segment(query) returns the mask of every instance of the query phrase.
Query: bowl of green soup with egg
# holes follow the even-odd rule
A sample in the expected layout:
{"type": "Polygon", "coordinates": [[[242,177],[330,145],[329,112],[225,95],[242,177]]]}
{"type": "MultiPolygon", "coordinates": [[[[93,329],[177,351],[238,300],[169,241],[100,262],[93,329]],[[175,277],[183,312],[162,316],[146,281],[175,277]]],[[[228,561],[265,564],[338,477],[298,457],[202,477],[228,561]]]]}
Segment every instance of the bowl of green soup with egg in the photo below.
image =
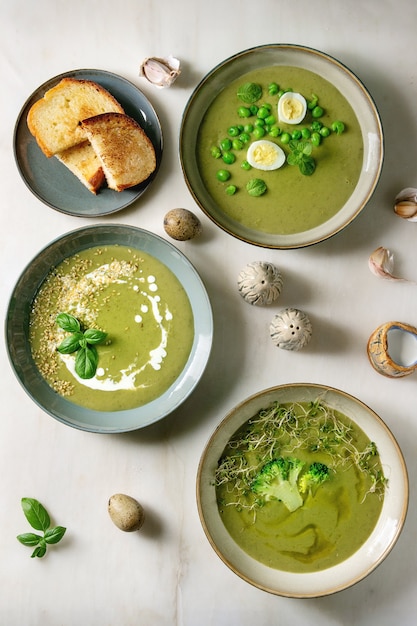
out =
{"type": "Polygon", "coordinates": [[[371,198],[379,179],[382,167],[384,147],[382,125],[373,99],[358,77],[343,64],[332,57],[314,49],[290,44],[272,44],[249,49],[232,56],[218,65],[203,78],[190,97],[183,114],[180,132],[180,158],[185,181],[194,199],[206,215],[218,226],[231,235],[254,245],[277,249],[297,248],[319,243],[344,229],[362,210],[371,198]]]}
{"type": "Polygon", "coordinates": [[[197,475],[197,500],[200,519],[207,538],[221,560],[242,579],[267,592],[288,597],[317,597],[335,593],[362,580],[382,562],[396,543],[404,524],[408,505],[408,476],[402,453],[393,435],[381,418],[359,400],[342,391],[321,385],[295,383],[267,389],[250,397],[231,410],[214,431],[202,454],[197,475]]]}
{"type": "Polygon", "coordinates": [[[67,425],[92,432],[113,433],[138,429],[161,419],[180,406],[193,390],[202,376],[210,354],[213,329],[211,306],[204,286],[197,272],[188,260],[174,245],[152,233],[132,226],[112,224],[87,227],[72,231],[55,240],[42,250],[23,271],[12,293],[7,311],[6,334],[10,362],[18,379],[31,398],[46,412],[67,425]]]}

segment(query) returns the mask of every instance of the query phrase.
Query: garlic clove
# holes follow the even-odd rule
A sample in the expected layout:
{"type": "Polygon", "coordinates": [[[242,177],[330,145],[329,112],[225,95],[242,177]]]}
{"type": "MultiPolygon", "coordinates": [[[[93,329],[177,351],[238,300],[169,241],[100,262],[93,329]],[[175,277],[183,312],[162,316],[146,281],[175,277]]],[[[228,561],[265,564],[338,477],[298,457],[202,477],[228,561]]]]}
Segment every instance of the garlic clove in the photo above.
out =
{"type": "Polygon", "coordinates": [[[407,279],[401,278],[393,275],[394,263],[394,258],[392,252],[384,247],[380,246],[370,255],[368,262],[369,268],[375,275],[384,279],[403,281],[407,281],[407,279]]]}
{"type": "Polygon", "coordinates": [[[169,87],[181,73],[179,60],[171,56],[166,58],[150,57],[145,59],[140,66],[139,75],[147,79],[152,84],[160,88],[169,87]]]}
{"type": "Polygon", "coordinates": [[[409,187],[404,189],[396,196],[395,201],[394,209],[395,213],[404,219],[409,221],[416,222],[417,220],[417,189],[409,187]]]}

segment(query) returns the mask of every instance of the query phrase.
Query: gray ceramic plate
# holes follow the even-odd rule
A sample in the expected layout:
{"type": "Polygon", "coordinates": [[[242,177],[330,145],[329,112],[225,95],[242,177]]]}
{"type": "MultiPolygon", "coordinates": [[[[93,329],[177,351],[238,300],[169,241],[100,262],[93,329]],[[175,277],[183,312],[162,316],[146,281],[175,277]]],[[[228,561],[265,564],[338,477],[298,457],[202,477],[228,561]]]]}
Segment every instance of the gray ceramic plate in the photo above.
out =
{"type": "Polygon", "coordinates": [[[379,179],[383,161],[383,134],[379,115],[371,96],[358,78],[339,61],[317,50],[301,46],[288,44],[272,44],[245,50],[225,60],[207,74],[193,92],[184,110],[180,134],[180,158],[185,180],[190,191],[199,206],[215,224],[230,234],[246,242],[264,247],[282,249],[303,247],[323,241],[346,227],[363,209],[371,197],[379,179]],[[303,68],[321,76],[334,85],[350,103],[355,111],[361,128],[364,147],[363,166],[357,186],[348,200],[335,216],[315,228],[290,234],[268,233],[252,228],[231,218],[225,210],[228,197],[225,193],[224,203],[215,202],[205,186],[196,157],[196,145],[200,126],[206,112],[217,95],[233,81],[254,70],[274,66],[291,66],[303,68]]]}
{"type": "Polygon", "coordinates": [[[126,225],[96,225],[72,231],[53,241],[36,256],[23,271],[12,293],[8,308],[6,322],[6,340],[11,365],[18,379],[28,394],[45,412],[67,425],[87,431],[103,433],[113,433],[135,430],[148,425],[166,416],[179,406],[195,388],[205,369],[211,350],[213,330],[212,311],[206,290],[197,272],[185,256],[173,244],[147,231],[126,225]],[[191,304],[194,318],[195,334],[189,358],[183,370],[167,391],[158,398],[136,409],[110,412],[90,410],[72,403],[53,391],[40,374],[32,358],[28,335],[31,304],[41,284],[50,270],[64,259],[84,249],[105,244],[125,245],[146,252],[163,263],[173,272],[185,289],[191,304]]]}
{"type": "Polygon", "coordinates": [[[34,195],[51,208],[70,215],[82,217],[99,217],[119,211],[129,206],[143,194],[156,177],[162,158],[163,140],[161,126],[155,110],[142,92],[134,85],[122,77],[105,71],[92,69],[81,69],[64,73],[49,80],[38,88],[25,103],[17,119],[14,134],[14,151],[16,163],[23,180],[34,195]],[[35,101],[43,97],[44,93],[55,85],[64,77],[91,80],[103,86],[118,100],[127,114],[137,121],[150,138],[155,148],[157,164],[155,172],[145,181],[139,185],[119,193],[106,188],[102,189],[96,196],[87,190],[77,178],[62,164],[55,158],[48,159],[42,152],[28,129],[26,120],[29,109],[35,101]]]}

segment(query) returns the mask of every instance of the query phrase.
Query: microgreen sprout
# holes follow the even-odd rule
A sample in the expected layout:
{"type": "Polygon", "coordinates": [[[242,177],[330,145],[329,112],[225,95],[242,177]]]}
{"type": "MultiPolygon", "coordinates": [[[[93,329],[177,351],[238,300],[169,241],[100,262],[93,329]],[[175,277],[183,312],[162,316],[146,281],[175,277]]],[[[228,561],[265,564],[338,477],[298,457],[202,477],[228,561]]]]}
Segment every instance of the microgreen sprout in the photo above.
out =
{"type": "Polygon", "coordinates": [[[17,536],[18,541],[24,545],[34,547],[31,558],[42,558],[46,553],[48,545],[55,544],[59,542],[63,537],[66,531],[66,527],[58,526],[51,528],[51,522],[49,514],[43,505],[36,499],[26,497],[21,499],[21,505],[26,518],[29,523],[34,529],[42,532],[42,535],[35,533],[24,533],[17,536]]]}
{"type": "Polygon", "coordinates": [[[98,354],[96,344],[102,343],[108,334],[98,329],[92,329],[82,330],[81,324],[77,318],[70,314],[66,313],[60,313],[56,319],[56,323],[61,329],[70,333],[61,343],[56,350],[62,354],[70,354],[76,352],[75,367],[76,373],[83,379],[90,379],[95,375],[98,363],[98,354]]]}

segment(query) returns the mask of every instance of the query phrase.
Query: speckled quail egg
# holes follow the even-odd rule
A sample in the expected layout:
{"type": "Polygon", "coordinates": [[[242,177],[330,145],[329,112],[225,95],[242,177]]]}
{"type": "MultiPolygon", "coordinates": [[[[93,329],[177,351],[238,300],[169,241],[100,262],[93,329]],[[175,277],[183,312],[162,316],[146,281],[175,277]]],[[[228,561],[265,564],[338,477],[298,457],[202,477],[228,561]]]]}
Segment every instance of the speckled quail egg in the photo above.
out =
{"type": "Polygon", "coordinates": [[[189,240],[201,234],[202,228],[200,221],[195,214],[188,210],[183,208],[169,210],[166,214],[163,222],[164,228],[167,234],[174,239],[180,241],[184,241],[189,240]]]}
{"type": "Polygon", "coordinates": [[[312,335],[312,326],[309,318],[304,312],[293,308],[286,308],[274,316],[270,324],[270,334],[272,339],[276,346],[282,349],[293,351],[298,351],[308,344],[312,335]]]}
{"type": "Polygon", "coordinates": [[[278,145],[271,141],[267,140],[259,140],[252,143],[249,147],[247,153],[247,162],[254,168],[265,171],[278,169],[285,163],[286,157],[284,152],[278,145]]]}
{"type": "Polygon", "coordinates": [[[278,102],[278,115],[279,121],[289,124],[298,124],[302,122],[307,112],[307,103],[305,98],[300,93],[292,92],[287,92],[281,96],[278,102]]]}
{"type": "Polygon", "coordinates": [[[108,503],[108,511],[111,519],[116,526],[121,530],[125,532],[133,532],[139,530],[143,525],[145,517],[144,510],[141,504],[132,497],[124,494],[119,493],[111,496],[108,503]]]}

